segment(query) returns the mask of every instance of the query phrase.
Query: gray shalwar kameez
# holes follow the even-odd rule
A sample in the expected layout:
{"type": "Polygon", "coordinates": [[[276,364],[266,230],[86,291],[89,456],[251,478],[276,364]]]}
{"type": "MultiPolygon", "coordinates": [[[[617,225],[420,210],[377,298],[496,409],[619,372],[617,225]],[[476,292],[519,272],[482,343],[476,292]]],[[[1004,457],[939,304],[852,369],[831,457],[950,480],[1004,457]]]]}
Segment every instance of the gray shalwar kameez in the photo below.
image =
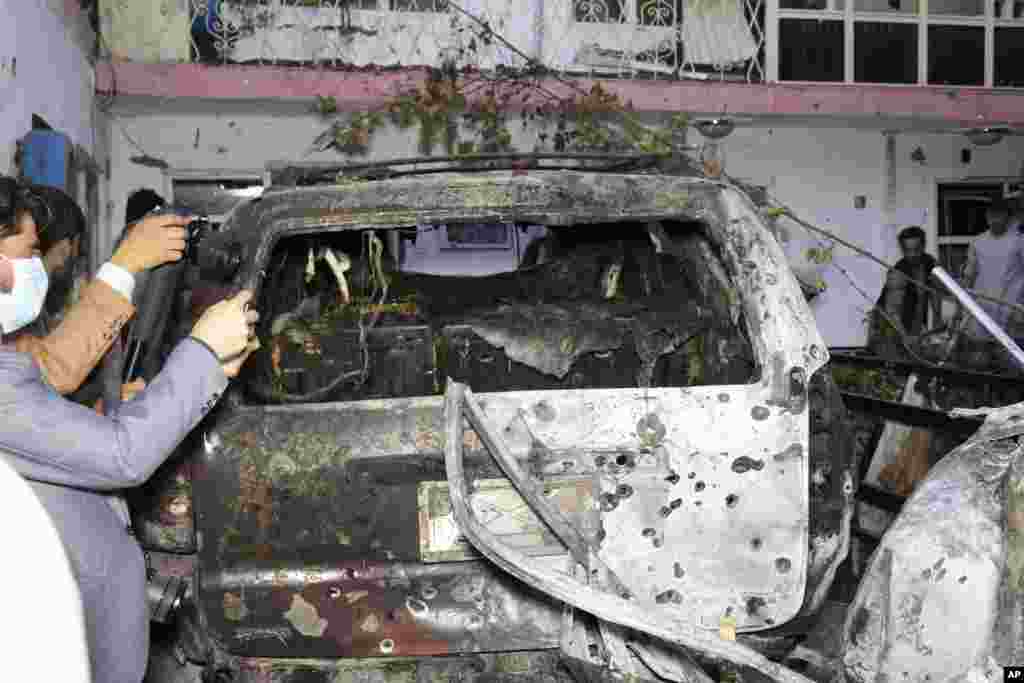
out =
{"type": "MultiPolygon", "coordinates": [[[[107,498],[107,494],[144,483],[220,397],[229,382],[214,354],[202,343],[187,338],[172,352],[162,372],[134,400],[124,403],[116,415],[104,416],[60,397],[44,381],[31,356],[0,346],[0,454],[28,480],[55,524],[69,556],[82,596],[94,683],[139,683],[145,672],[148,655],[149,623],[144,594],[146,577],[142,551],[107,498]]],[[[45,591],[45,585],[24,589],[45,591]]]]}

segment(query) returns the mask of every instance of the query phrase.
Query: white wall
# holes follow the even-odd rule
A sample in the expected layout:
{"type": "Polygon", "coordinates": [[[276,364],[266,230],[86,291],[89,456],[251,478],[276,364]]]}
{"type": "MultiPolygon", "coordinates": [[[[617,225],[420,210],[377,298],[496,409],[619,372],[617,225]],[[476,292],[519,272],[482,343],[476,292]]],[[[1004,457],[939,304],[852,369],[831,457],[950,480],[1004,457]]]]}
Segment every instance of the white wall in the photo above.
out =
{"type": "Polygon", "coordinates": [[[0,0],[0,173],[12,173],[16,140],[31,130],[31,118],[34,113],[40,115],[54,128],[68,134],[74,143],[80,145],[95,156],[95,139],[93,126],[94,70],[80,44],[82,34],[77,18],[67,19],[63,13],[64,2],[37,0],[0,0]],[[15,58],[16,68],[12,74],[11,63],[15,58]]]}
{"type": "MultiPolygon", "coordinates": [[[[886,245],[890,240],[884,205],[884,137],[877,131],[842,127],[740,127],[725,140],[726,169],[730,174],[768,187],[770,193],[801,217],[875,253],[886,256],[886,245]],[[865,197],[865,209],[854,208],[857,195],[865,197]]],[[[865,344],[866,338],[865,317],[880,293],[884,278],[882,269],[854,252],[838,245],[833,246],[833,264],[814,264],[807,260],[807,249],[833,245],[831,240],[809,232],[790,222],[783,222],[789,239],[782,244],[793,266],[807,273],[820,275],[828,288],[811,303],[826,343],[831,346],[852,346],[865,344]]]]}

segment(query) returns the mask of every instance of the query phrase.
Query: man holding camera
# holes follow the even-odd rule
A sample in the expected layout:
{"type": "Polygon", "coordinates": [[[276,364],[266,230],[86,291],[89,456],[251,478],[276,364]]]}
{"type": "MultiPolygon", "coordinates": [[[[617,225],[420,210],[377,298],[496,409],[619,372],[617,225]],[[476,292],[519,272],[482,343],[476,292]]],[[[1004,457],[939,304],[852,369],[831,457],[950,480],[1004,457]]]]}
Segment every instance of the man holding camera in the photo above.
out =
{"type": "MultiPolygon", "coordinates": [[[[60,394],[66,395],[76,390],[108,351],[122,328],[136,312],[132,302],[136,276],[142,272],[180,259],[186,236],[185,219],[171,216],[149,216],[130,227],[110,261],[100,268],[95,279],[84,286],[78,298],[68,309],[59,325],[43,337],[23,328],[10,339],[17,351],[31,355],[48,383],[60,394]]],[[[49,279],[68,267],[66,258],[59,263],[50,257],[53,252],[64,253],[63,243],[81,239],[80,235],[64,235],[66,226],[54,223],[66,212],[54,212],[39,205],[56,195],[52,192],[47,196],[36,196],[32,213],[38,229],[43,260],[49,279]]],[[[10,291],[13,275],[9,260],[0,260],[0,294],[10,291]]],[[[18,191],[19,183],[11,178],[0,178],[0,196],[18,191]]],[[[123,393],[126,399],[142,388],[141,381],[125,386],[123,393]]]]}
{"type": "MultiPolygon", "coordinates": [[[[92,679],[109,683],[140,683],[147,664],[149,619],[145,599],[146,570],[141,549],[110,502],[107,494],[143,483],[214,406],[246,359],[259,345],[253,328],[259,316],[248,307],[253,293],[244,291],[209,308],[194,326],[189,336],[178,344],[151,384],[112,415],[101,415],[59,397],[45,379],[33,355],[19,352],[10,337],[33,322],[44,305],[49,279],[41,257],[31,194],[18,184],[0,183],[0,270],[8,291],[0,292],[0,370],[0,457],[27,480],[55,526],[69,558],[84,609],[92,679]]],[[[112,259],[113,278],[182,257],[186,217],[159,217],[136,224],[124,244],[136,243],[112,259]]],[[[94,327],[87,333],[92,347],[108,345],[117,332],[94,327]]]]}

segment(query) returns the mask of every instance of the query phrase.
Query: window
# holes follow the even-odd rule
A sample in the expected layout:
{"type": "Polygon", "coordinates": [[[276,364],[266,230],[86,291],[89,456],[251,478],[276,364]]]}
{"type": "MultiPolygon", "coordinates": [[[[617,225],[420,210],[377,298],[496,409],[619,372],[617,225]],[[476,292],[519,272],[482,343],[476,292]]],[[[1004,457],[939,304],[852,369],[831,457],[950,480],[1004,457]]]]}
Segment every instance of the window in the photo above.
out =
{"type": "Polygon", "coordinates": [[[683,0],[638,0],[636,7],[637,11],[637,21],[640,25],[649,26],[673,26],[683,18],[683,0]]]}
{"type": "Polygon", "coordinates": [[[618,23],[625,19],[621,0],[574,0],[574,17],[577,22],[592,23],[618,23]]]}
{"type": "Polygon", "coordinates": [[[821,21],[813,19],[785,19],[780,22],[779,40],[780,54],[780,80],[807,81],[839,81],[843,80],[844,64],[843,24],[839,21],[821,21]]]}
{"type": "Polygon", "coordinates": [[[1024,28],[998,27],[995,30],[995,66],[994,83],[995,87],[1024,87],[1024,28]]]}
{"type": "Polygon", "coordinates": [[[855,81],[869,83],[913,84],[918,81],[917,28],[916,24],[871,22],[856,22],[854,43],[855,53],[855,81]]]}
{"type": "Polygon", "coordinates": [[[1000,184],[958,184],[941,184],[938,189],[938,258],[941,266],[957,278],[961,276],[972,238],[986,230],[985,209],[992,200],[1002,195],[1004,187],[1000,184]]]}
{"type": "Polygon", "coordinates": [[[777,42],[773,47],[778,58],[768,60],[768,80],[1001,87],[1024,87],[1023,47],[1024,0],[853,0],[853,12],[847,12],[846,0],[779,0],[777,42]]]}
{"type": "Polygon", "coordinates": [[[979,26],[928,26],[928,82],[932,84],[982,86],[984,82],[984,55],[985,29],[979,26]]]}

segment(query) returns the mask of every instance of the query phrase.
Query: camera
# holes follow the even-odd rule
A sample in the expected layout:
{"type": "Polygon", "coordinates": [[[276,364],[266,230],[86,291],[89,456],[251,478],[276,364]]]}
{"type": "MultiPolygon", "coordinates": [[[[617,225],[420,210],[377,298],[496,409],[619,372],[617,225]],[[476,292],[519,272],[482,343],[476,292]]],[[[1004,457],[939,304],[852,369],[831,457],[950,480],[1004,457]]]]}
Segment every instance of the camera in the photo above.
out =
{"type": "MultiPolygon", "coordinates": [[[[214,230],[213,224],[208,216],[200,216],[186,225],[186,244],[183,260],[191,266],[198,268],[204,278],[217,281],[226,281],[233,277],[240,267],[242,262],[239,250],[231,245],[219,246],[210,244],[207,238],[214,230]]],[[[149,215],[167,215],[192,216],[196,213],[181,207],[156,207],[149,215]]]]}
{"type": "Polygon", "coordinates": [[[199,246],[202,241],[212,230],[212,225],[208,217],[203,216],[189,223],[186,227],[186,246],[184,254],[184,258],[189,262],[193,264],[198,264],[199,258],[199,246]]]}

